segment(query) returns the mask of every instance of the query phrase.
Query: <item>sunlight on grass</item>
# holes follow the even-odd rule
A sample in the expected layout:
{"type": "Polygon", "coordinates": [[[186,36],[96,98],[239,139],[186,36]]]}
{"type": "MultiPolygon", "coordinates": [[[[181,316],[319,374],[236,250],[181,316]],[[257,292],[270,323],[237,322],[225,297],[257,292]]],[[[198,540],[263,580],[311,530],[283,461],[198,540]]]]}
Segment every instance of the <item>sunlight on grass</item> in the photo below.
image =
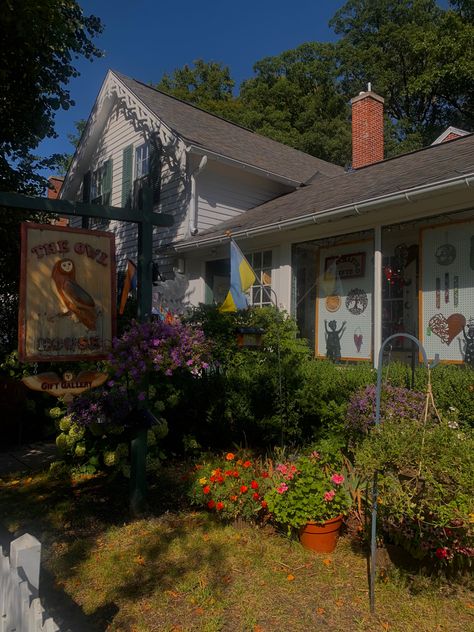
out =
{"type": "Polygon", "coordinates": [[[348,537],[342,538],[334,554],[319,556],[305,550],[298,544],[278,535],[270,528],[223,525],[205,512],[168,513],[128,522],[121,490],[114,496],[104,480],[90,480],[72,488],[69,481],[51,481],[45,475],[28,480],[4,481],[0,502],[1,516],[8,517],[6,524],[35,533],[43,541],[45,566],[53,574],[57,587],[65,591],[88,616],[114,606],[114,615],[102,621],[103,629],[137,632],[159,631],[248,632],[302,631],[325,629],[330,631],[459,632],[470,629],[474,622],[473,593],[459,585],[449,589],[429,580],[418,592],[411,591],[404,576],[385,574],[377,586],[377,614],[373,618],[369,612],[365,553],[348,537]]]}

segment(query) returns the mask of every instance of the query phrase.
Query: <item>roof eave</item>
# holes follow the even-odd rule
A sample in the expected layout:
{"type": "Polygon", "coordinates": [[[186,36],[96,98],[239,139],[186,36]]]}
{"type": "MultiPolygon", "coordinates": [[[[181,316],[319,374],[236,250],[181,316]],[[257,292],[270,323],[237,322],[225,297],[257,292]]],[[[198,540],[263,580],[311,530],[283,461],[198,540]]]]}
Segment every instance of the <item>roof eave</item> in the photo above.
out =
{"type": "MultiPolygon", "coordinates": [[[[230,231],[233,238],[248,238],[277,231],[288,230],[314,224],[321,224],[334,220],[338,220],[355,215],[360,215],[382,207],[393,205],[403,201],[414,201],[440,192],[468,187],[474,187],[474,172],[464,175],[433,183],[411,188],[353,203],[327,209],[322,211],[282,220],[268,224],[240,230],[230,231]]],[[[228,230],[226,233],[198,239],[192,241],[174,245],[175,252],[183,252],[216,245],[228,241],[228,230]]]]}
{"type": "Polygon", "coordinates": [[[242,169],[250,173],[273,180],[288,186],[295,188],[302,185],[302,181],[292,179],[277,173],[266,170],[255,165],[232,158],[209,149],[203,146],[192,144],[188,144],[186,147],[186,151],[191,154],[205,155],[217,162],[242,169]]]}

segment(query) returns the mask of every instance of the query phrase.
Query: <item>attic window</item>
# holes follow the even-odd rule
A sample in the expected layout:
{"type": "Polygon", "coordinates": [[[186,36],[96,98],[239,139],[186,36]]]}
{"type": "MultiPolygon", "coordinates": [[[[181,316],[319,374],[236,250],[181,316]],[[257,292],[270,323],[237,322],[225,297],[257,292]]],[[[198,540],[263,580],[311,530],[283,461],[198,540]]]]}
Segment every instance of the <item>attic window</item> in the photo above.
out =
{"type": "Polygon", "coordinates": [[[149,147],[147,143],[144,143],[136,148],[135,153],[135,180],[140,179],[148,175],[149,171],[149,147]]]}

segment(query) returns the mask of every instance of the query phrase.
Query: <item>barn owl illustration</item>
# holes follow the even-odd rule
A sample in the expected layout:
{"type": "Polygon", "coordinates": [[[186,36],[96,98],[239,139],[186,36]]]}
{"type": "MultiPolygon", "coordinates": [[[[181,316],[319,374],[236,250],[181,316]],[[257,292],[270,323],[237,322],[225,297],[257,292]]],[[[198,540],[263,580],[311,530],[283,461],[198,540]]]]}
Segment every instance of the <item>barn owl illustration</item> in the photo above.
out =
{"type": "Polygon", "coordinates": [[[52,273],[53,288],[55,289],[62,305],[67,311],[64,315],[71,314],[89,330],[95,330],[97,315],[94,300],[87,291],[82,288],[77,282],[75,277],[76,275],[74,263],[71,259],[64,259],[56,262],[53,268],[52,273]]]}

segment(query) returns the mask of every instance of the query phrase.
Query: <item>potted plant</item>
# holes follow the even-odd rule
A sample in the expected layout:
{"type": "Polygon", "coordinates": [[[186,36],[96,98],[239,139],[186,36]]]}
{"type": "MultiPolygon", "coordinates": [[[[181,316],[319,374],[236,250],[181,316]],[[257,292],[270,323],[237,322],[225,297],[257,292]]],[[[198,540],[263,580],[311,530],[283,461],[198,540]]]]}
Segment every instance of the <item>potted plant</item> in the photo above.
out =
{"type": "Polygon", "coordinates": [[[345,477],[341,472],[343,465],[343,457],[339,450],[329,449],[327,445],[323,445],[317,450],[312,450],[310,454],[301,456],[293,463],[281,463],[276,466],[273,479],[274,487],[265,497],[270,512],[277,522],[288,526],[289,532],[293,528],[299,530],[300,541],[304,547],[319,552],[332,552],[336,545],[343,517],[351,505],[351,498],[345,486],[345,477]]]}

